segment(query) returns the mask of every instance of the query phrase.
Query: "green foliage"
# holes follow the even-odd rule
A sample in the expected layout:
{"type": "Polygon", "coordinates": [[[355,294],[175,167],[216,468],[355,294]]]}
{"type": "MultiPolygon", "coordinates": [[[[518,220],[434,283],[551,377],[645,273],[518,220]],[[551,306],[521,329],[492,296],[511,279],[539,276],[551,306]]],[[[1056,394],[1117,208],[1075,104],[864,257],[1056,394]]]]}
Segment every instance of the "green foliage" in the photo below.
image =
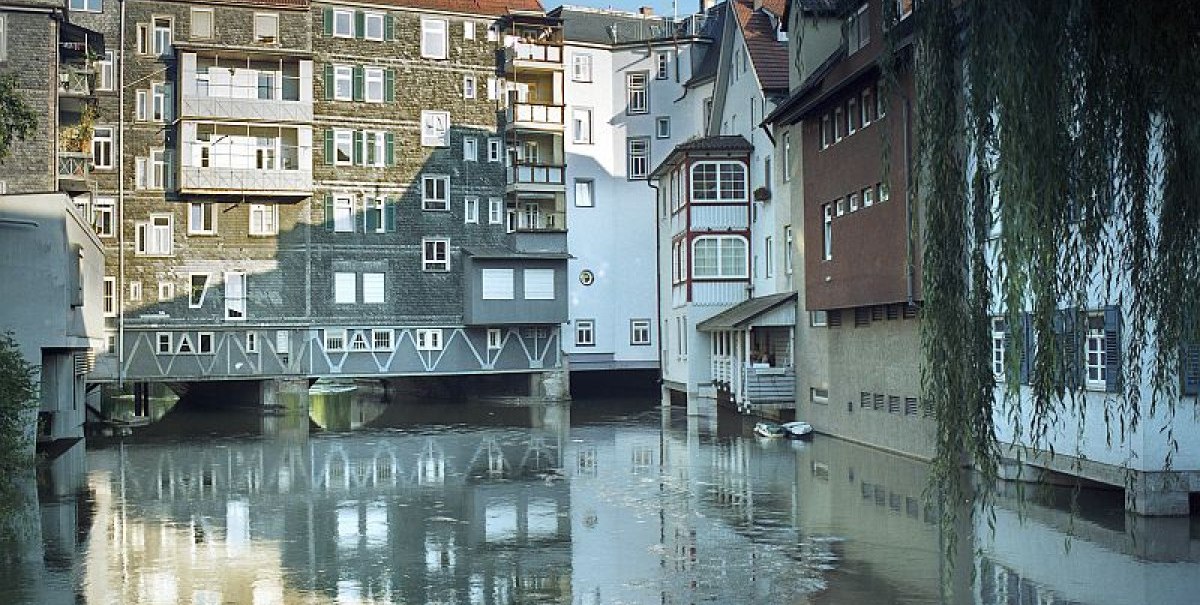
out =
{"type": "Polygon", "coordinates": [[[0,161],[4,160],[8,155],[15,140],[24,140],[33,134],[37,125],[37,115],[21,98],[18,92],[17,77],[11,73],[0,74],[0,161]]]}
{"type": "Polygon", "coordinates": [[[7,476],[12,470],[29,463],[24,454],[28,445],[25,424],[29,420],[28,413],[36,404],[38,368],[24,359],[11,333],[0,333],[0,476],[7,476]]]}
{"type": "MultiPolygon", "coordinates": [[[[1054,328],[1057,310],[1101,299],[1125,311],[1121,389],[1102,403],[1109,445],[1121,445],[1147,416],[1166,410],[1163,437],[1175,449],[1171,423],[1179,397],[1179,344],[1196,341],[1200,262],[1200,133],[1200,96],[1193,90],[1200,74],[1200,3],[1163,1],[1045,0],[928,0],[919,4],[917,36],[920,192],[927,223],[924,243],[923,392],[938,421],[937,446],[930,491],[945,504],[962,498],[956,473],[967,458],[982,470],[985,499],[996,476],[1000,452],[992,422],[1000,418],[1024,441],[1043,447],[1051,430],[1068,429],[1081,436],[1082,426],[1063,426],[1065,418],[1081,418],[1089,402],[1060,378],[1065,362],[1054,328]],[[1009,330],[1005,398],[995,402],[988,323],[992,315],[1005,316],[1014,328],[1028,311],[1037,348],[1031,362],[1029,395],[1020,398],[1019,358],[1027,336],[1020,330],[1009,330]]],[[[954,552],[954,506],[942,506],[948,553],[954,552]]]]}

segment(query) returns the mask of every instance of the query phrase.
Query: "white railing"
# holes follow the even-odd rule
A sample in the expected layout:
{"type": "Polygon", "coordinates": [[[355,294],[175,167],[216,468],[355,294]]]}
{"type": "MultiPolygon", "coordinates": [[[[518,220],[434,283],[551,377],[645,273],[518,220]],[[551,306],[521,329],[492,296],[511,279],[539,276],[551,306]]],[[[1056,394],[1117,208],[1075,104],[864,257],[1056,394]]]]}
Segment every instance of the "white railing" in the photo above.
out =
{"type": "Polygon", "coordinates": [[[564,175],[564,166],[560,165],[526,164],[518,164],[514,166],[509,166],[507,170],[509,184],[542,184],[561,185],[565,184],[564,175]]]}
{"type": "Polygon", "coordinates": [[[556,63],[562,63],[562,46],[557,44],[553,44],[526,42],[517,42],[506,51],[510,59],[525,61],[556,63]]]}
{"type": "Polygon", "coordinates": [[[512,104],[507,110],[507,120],[511,123],[530,123],[562,126],[564,122],[564,106],[558,105],[546,105],[519,102],[512,104]]]}

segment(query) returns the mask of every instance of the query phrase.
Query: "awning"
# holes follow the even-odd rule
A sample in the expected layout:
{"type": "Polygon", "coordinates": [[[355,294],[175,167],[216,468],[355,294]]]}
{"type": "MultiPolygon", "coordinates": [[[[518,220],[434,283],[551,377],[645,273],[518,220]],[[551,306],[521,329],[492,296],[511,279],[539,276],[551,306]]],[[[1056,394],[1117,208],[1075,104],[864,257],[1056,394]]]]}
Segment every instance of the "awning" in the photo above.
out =
{"type": "Polygon", "coordinates": [[[697,331],[708,332],[742,329],[750,326],[795,326],[795,309],[794,304],[797,295],[794,291],[750,299],[699,323],[696,327],[697,331]]]}

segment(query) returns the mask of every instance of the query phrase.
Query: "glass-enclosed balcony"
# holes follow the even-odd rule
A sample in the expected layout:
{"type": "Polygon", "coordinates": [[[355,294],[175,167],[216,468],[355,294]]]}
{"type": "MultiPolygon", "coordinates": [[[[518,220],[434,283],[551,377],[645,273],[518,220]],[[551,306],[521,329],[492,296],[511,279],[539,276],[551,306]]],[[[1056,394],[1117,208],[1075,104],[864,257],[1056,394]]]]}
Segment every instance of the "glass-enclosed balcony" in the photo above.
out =
{"type": "Polygon", "coordinates": [[[181,117],[222,118],[285,122],[312,122],[312,61],[288,58],[252,59],[199,56],[195,53],[182,53],[180,77],[181,83],[181,117]]]}
{"type": "Polygon", "coordinates": [[[513,102],[507,107],[505,116],[507,124],[511,127],[547,130],[562,130],[564,126],[564,119],[565,109],[563,105],[544,104],[521,102],[513,102]]]}
{"type": "Polygon", "coordinates": [[[236,125],[184,122],[181,148],[180,193],[221,194],[246,193],[260,195],[309,195],[312,189],[311,154],[311,128],[236,125]]]}

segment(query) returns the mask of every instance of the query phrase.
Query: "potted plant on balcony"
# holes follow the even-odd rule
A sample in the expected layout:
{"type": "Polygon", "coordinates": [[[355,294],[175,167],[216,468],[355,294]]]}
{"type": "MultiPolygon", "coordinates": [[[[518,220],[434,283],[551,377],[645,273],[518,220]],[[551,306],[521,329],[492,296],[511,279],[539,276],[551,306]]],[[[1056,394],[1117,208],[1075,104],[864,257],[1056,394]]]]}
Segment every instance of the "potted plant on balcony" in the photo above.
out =
{"type": "Polygon", "coordinates": [[[60,151],[76,153],[90,153],[91,141],[93,134],[93,127],[97,112],[95,106],[89,103],[85,105],[78,123],[62,127],[60,131],[60,151]]]}

